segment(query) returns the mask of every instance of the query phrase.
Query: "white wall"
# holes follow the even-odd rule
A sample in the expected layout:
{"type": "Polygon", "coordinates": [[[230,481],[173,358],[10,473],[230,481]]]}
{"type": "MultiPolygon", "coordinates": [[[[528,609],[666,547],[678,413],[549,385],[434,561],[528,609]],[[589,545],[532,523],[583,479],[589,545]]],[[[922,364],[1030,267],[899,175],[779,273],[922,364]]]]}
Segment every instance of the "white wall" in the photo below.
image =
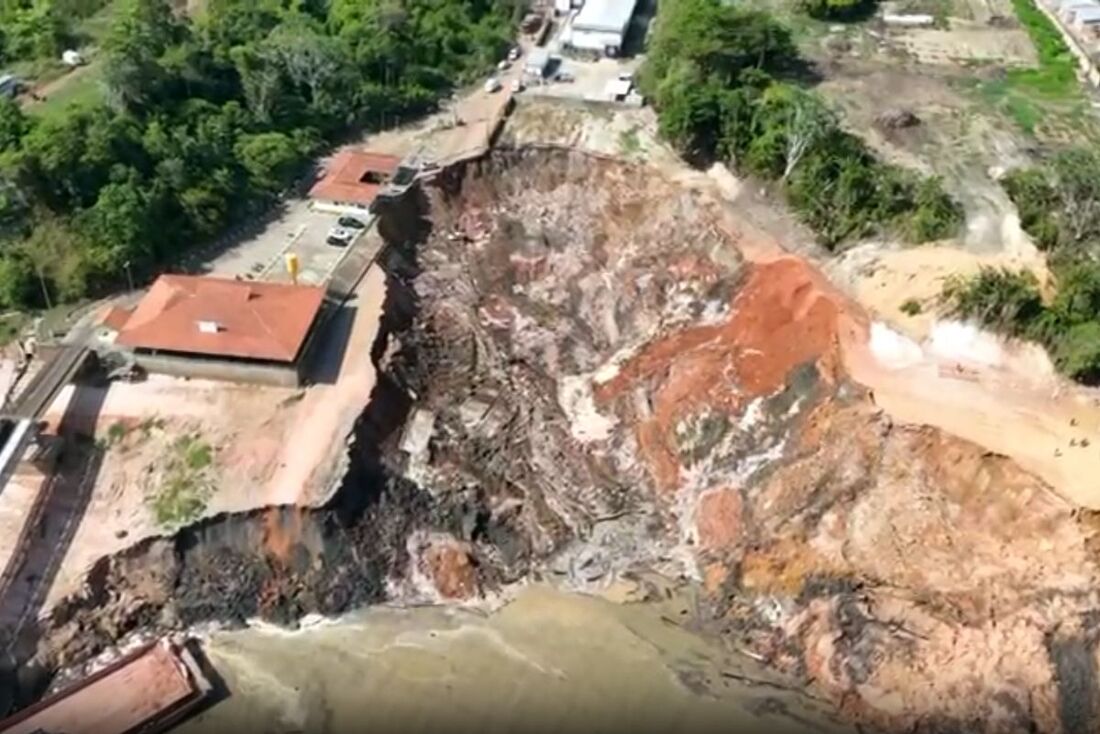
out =
{"type": "Polygon", "coordinates": [[[573,28],[569,44],[578,49],[596,51],[602,53],[606,47],[611,46],[621,49],[623,41],[623,34],[619,33],[578,30],[573,28]]]}

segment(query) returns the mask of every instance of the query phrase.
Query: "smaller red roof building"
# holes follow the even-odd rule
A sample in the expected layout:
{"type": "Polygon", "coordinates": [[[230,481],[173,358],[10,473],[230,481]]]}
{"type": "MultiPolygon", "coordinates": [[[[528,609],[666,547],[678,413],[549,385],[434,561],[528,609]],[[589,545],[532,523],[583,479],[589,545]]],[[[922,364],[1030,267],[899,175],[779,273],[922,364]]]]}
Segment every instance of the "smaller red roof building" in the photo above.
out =
{"type": "Polygon", "coordinates": [[[324,177],[313,186],[310,192],[310,198],[341,204],[353,205],[365,208],[371,204],[381,188],[393,175],[399,166],[401,159],[393,156],[346,149],[336,155],[327,168],[324,177]]]}
{"type": "Polygon", "coordinates": [[[296,361],[320,310],[325,293],[320,287],[246,281],[202,276],[161,275],[121,327],[115,343],[137,350],[292,363],[296,361]]]}

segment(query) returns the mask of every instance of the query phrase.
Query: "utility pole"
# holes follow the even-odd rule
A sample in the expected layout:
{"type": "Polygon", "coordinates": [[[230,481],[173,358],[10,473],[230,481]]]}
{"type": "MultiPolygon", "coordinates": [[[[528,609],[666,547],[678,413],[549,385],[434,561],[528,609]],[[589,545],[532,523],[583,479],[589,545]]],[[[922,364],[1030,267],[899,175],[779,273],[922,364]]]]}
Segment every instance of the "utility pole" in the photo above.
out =
{"type": "Polygon", "coordinates": [[[40,264],[36,262],[35,267],[36,271],[44,298],[47,310],[52,309],[52,304],[44,278],[40,264]]]}
{"type": "Polygon", "coordinates": [[[131,271],[131,264],[129,260],[128,260],[123,263],[126,272],[129,289],[131,293],[134,291],[134,284],[131,271]]]}

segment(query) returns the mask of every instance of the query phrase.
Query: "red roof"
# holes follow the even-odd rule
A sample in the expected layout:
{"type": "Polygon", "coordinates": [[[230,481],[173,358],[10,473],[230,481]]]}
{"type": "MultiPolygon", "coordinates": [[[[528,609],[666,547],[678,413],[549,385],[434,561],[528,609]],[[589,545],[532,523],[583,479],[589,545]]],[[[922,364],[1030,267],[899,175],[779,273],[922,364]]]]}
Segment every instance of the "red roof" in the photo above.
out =
{"type": "Polygon", "coordinates": [[[221,278],[162,274],[157,280],[129,318],[116,339],[116,343],[135,348],[290,362],[295,360],[320,308],[324,295],[323,288],[296,285],[242,281],[221,278]]]}
{"type": "Polygon", "coordinates": [[[335,156],[327,168],[324,177],[314,185],[310,192],[310,197],[341,203],[351,203],[367,206],[374,200],[384,180],[392,176],[399,166],[400,158],[388,155],[363,152],[349,149],[342,151],[335,156]]]}
{"type": "Polygon", "coordinates": [[[133,308],[125,308],[116,306],[112,306],[104,311],[100,324],[114,331],[121,331],[133,312],[133,308]]]}

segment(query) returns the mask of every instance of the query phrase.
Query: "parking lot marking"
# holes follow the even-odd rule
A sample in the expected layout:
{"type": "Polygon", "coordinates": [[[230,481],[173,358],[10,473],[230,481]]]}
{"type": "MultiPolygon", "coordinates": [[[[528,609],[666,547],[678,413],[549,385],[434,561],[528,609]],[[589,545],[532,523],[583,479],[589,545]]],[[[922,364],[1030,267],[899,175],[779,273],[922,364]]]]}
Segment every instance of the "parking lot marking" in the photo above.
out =
{"type": "Polygon", "coordinates": [[[290,249],[301,237],[307,229],[307,225],[304,224],[299,226],[286,245],[275,255],[270,260],[257,277],[266,278],[268,274],[275,266],[277,262],[285,261],[285,255],[290,249]]]}

